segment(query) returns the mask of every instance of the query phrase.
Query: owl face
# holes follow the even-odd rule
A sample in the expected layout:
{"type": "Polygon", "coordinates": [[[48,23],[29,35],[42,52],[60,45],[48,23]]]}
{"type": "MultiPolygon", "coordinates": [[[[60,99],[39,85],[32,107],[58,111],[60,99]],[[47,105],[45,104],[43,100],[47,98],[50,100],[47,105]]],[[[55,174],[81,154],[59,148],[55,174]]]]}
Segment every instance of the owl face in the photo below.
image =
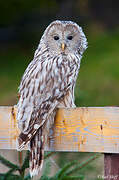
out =
{"type": "Polygon", "coordinates": [[[45,42],[47,46],[50,50],[50,52],[52,52],[57,55],[60,54],[66,54],[78,52],[83,50],[84,47],[85,49],[86,43],[86,39],[84,33],[83,34],[82,30],[77,24],[70,21],[54,21],[54,22],[50,24],[46,30],[45,35],[45,42]],[[84,42],[85,40],[85,44],[84,42]]]}

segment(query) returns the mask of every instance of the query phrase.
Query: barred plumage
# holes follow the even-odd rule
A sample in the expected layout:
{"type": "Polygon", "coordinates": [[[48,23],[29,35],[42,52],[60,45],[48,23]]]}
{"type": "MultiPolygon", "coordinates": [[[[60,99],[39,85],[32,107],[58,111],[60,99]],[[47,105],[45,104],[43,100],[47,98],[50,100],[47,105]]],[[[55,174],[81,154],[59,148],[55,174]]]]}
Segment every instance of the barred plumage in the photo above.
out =
{"type": "Polygon", "coordinates": [[[22,78],[21,83],[19,89],[20,98],[17,106],[18,110],[17,115],[18,125],[21,131],[18,140],[18,150],[22,150],[27,143],[30,143],[30,172],[31,176],[38,174],[38,171],[41,171],[43,163],[44,149],[45,141],[49,133],[49,130],[53,124],[56,111],[57,107],[75,107],[74,100],[74,89],[76,81],[80,66],[80,61],[83,53],[87,46],[87,42],[84,34],[81,29],[77,24],[70,21],[55,21],[49,25],[45,31],[42,37],[33,59],[27,68],[22,78]],[[58,39],[53,37],[57,35],[58,39]],[[68,39],[69,35],[71,37],[68,39]]]}

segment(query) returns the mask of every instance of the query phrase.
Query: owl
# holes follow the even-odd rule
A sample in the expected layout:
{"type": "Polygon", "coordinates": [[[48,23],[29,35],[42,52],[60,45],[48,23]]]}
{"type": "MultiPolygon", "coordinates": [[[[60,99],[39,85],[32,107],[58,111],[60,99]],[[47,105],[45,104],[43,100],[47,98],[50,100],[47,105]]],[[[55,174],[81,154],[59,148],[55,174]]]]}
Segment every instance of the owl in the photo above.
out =
{"type": "Polygon", "coordinates": [[[56,20],[49,25],[46,29],[41,39],[33,59],[25,71],[20,84],[19,89],[19,100],[17,106],[18,111],[17,114],[18,126],[21,131],[18,138],[18,150],[22,150],[26,144],[29,144],[30,156],[30,160],[29,164],[30,172],[31,177],[35,175],[41,174],[43,164],[44,152],[44,147],[47,141],[47,138],[49,134],[49,130],[53,125],[57,108],[62,107],[75,107],[74,100],[74,90],[78,73],[80,68],[80,64],[83,53],[87,47],[87,40],[81,28],[75,23],[71,21],[64,21],[56,20]]]}

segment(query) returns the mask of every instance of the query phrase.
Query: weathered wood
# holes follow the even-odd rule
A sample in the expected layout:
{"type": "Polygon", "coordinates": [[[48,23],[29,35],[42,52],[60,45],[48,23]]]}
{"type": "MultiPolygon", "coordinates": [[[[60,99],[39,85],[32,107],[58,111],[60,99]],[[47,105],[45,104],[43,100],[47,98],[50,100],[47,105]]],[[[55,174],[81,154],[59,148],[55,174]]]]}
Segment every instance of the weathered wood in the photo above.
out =
{"type": "Polygon", "coordinates": [[[109,180],[114,180],[112,179],[119,180],[119,154],[114,154],[108,153],[106,154],[105,152],[104,157],[104,179],[109,180]]]}
{"type": "MultiPolygon", "coordinates": [[[[46,150],[65,151],[71,151],[94,152],[100,152],[119,153],[119,107],[81,107],[83,108],[66,109],[62,109],[58,110],[56,117],[55,125],[53,129],[50,134],[49,141],[50,139],[50,147],[46,147],[46,150]]],[[[16,140],[19,133],[19,131],[17,127],[16,114],[16,109],[12,107],[0,107],[0,149],[16,149],[16,140]]]]}

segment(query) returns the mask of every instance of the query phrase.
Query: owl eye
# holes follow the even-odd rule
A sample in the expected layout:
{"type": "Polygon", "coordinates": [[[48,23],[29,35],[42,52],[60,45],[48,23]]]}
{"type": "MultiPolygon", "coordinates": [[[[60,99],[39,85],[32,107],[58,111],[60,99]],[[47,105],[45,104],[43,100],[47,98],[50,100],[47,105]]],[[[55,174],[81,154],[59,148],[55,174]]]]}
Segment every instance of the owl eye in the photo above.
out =
{"type": "Polygon", "coordinates": [[[54,36],[54,40],[59,40],[59,36],[54,36]]]}
{"type": "Polygon", "coordinates": [[[73,36],[68,36],[67,38],[68,40],[72,40],[73,38],[73,36]]]}

